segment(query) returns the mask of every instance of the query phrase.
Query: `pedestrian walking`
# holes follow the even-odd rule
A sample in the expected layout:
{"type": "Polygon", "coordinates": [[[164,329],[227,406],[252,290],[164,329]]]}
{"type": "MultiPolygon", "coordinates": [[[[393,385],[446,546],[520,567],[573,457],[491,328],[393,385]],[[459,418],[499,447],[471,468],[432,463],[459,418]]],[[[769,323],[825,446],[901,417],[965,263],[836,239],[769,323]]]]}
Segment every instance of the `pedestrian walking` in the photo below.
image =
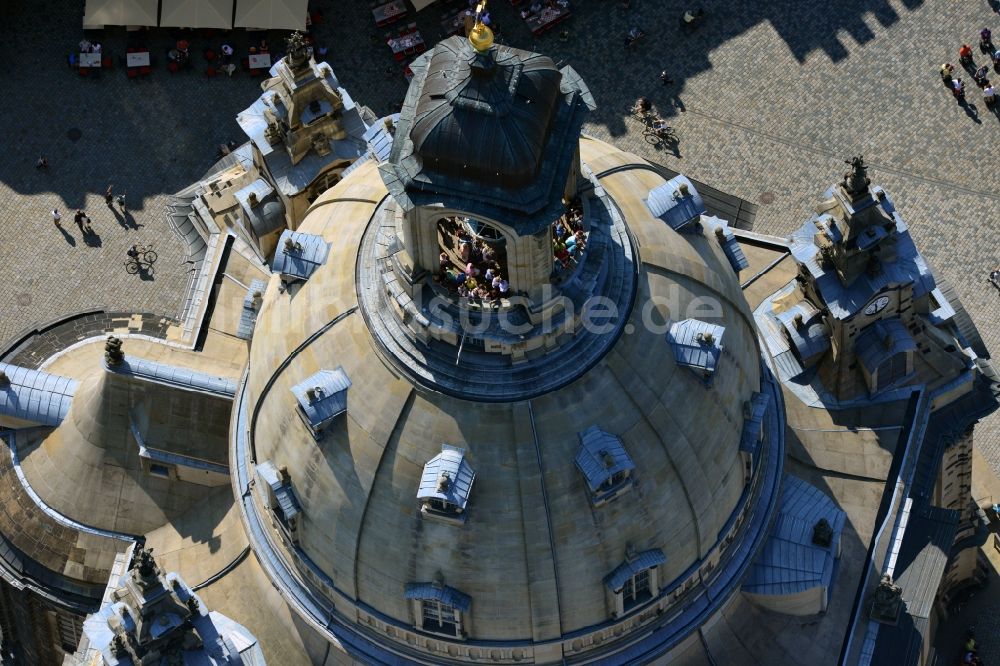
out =
{"type": "Polygon", "coordinates": [[[109,184],[105,195],[106,205],[110,208],[113,204],[113,185],[109,184]]]}
{"type": "Polygon", "coordinates": [[[998,291],[1000,291],[1000,267],[992,271],[989,276],[989,280],[998,291]]]}
{"type": "Polygon", "coordinates": [[[49,165],[48,161],[44,156],[40,156],[37,161],[35,167],[40,170],[48,169],[49,165]]]}
{"type": "Polygon", "coordinates": [[[58,209],[52,209],[51,213],[53,221],[56,226],[61,226],[61,215],[58,209]]]}
{"type": "Polygon", "coordinates": [[[117,204],[118,204],[123,214],[126,212],[125,196],[124,192],[116,197],[117,204]]]}
{"type": "Polygon", "coordinates": [[[664,70],[660,73],[659,77],[661,81],[664,85],[668,85],[674,82],[669,76],[668,71],[664,70]]]}
{"type": "Polygon", "coordinates": [[[943,63],[940,69],[940,73],[942,80],[946,85],[950,86],[952,78],[953,78],[954,66],[949,63],[943,63]]]}
{"type": "Polygon", "coordinates": [[[83,221],[85,218],[85,214],[81,209],[77,209],[73,219],[82,232],[83,228],[83,221]]]}
{"type": "Polygon", "coordinates": [[[980,50],[986,53],[992,53],[994,50],[994,46],[992,42],[992,37],[990,29],[988,27],[984,27],[980,32],[980,50]]]}
{"type": "Polygon", "coordinates": [[[973,65],[973,54],[971,46],[964,44],[959,48],[960,63],[964,66],[969,67],[973,65]]]}

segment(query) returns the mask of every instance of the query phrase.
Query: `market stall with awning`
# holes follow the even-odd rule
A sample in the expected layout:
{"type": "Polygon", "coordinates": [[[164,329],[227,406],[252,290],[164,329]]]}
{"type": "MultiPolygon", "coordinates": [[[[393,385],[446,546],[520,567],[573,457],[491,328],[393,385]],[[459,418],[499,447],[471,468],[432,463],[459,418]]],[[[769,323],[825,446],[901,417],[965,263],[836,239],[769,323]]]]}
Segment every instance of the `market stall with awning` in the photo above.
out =
{"type": "Polygon", "coordinates": [[[233,8],[234,0],[162,0],[159,26],[165,27],[230,29],[232,25],[233,8]]]}
{"type": "Polygon", "coordinates": [[[108,25],[157,26],[158,0],[87,0],[85,9],[84,28],[98,28],[108,25]]]}
{"type": "Polygon", "coordinates": [[[238,28],[252,28],[294,30],[305,31],[308,0],[238,0],[236,6],[236,14],[234,26],[238,28]]]}

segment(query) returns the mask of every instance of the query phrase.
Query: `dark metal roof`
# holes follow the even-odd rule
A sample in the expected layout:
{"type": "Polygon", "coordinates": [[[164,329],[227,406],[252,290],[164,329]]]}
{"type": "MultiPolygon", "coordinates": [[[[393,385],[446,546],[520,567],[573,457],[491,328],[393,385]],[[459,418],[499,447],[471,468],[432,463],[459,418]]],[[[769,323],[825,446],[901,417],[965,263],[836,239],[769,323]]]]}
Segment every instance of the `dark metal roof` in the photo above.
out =
{"type": "Polygon", "coordinates": [[[584,475],[590,491],[594,492],[616,473],[634,469],[635,466],[619,438],[602,430],[597,425],[593,425],[579,434],[581,445],[575,458],[575,463],[584,475]]]}
{"type": "Polygon", "coordinates": [[[925,506],[918,510],[911,511],[895,568],[895,581],[902,589],[905,610],[895,626],[882,625],[879,630],[871,663],[917,664],[920,660],[924,636],[929,628],[928,622],[940,582],[944,572],[957,528],[958,512],[933,506],[925,506]]]}
{"type": "Polygon", "coordinates": [[[434,203],[456,207],[481,217],[506,219],[522,234],[535,233],[552,220],[535,220],[535,214],[561,202],[565,181],[574,158],[585,111],[594,107],[593,99],[580,77],[569,66],[559,70],[549,57],[504,46],[495,46],[485,55],[477,54],[464,38],[448,38],[410,65],[415,75],[404,102],[388,162],[379,168],[390,192],[404,208],[434,203]],[[517,216],[531,216],[519,225],[517,216]]]}
{"type": "Polygon", "coordinates": [[[50,374],[42,371],[0,363],[0,370],[6,374],[8,381],[7,385],[0,385],[0,416],[7,416],[47,426],[58,426],[67,414],[78,384],[75,380],[50,374]]]}
{"type": "Polygon", "coordinates": [[[445,605],[450,606],[462,612],[467,612],[471,604],[471,597],[451,587],[444,585],[439,585],[429,582],[420,583],[411,583],[406,586],[405,595],[407,599],[412,599],[432,601],[438,601],[445,605]]]}
{"type": "Polygon", "coordinates": [[[693,319],[685,319],[672,325],[668,333],[667,338],[673,349],[675,359],[678,365],[702,370],[708,373],[714,373],[722,350],[721,340],[724,333],[724,327],[693,319]],[[707,341],[711,335],[711,342],[707,341]]]}
{"type": "Polygon", "coordinates": [[[321,236],[285,230],[279,238],[272,265],[272,271],[281,274],[283,278],[307,280],[318,267],[325,263],[330,248],[321,236]]]}
{"type": "Polygon", "coordinates": [[[612,592],[620,591],[627,580],[643,570],[651,569],[665,563],[666,557],[661,549],[657,548],[640,552],[630,559],[626,560],[605,578],[605,583],[612,592]]]}
{"type": "Polygon", "coordinates": [[[426,463],[423,470],[417,495],[417,499],[440,499],[464,510],[467,504],[476,474],[464,457],[465,449],[443,444],[441,453],[426,463]],[[442,489],[441,477],[446,474],[449,479],[442,489]]]}
{"type": "Polygon", "coordinates": [[[758,451],[758,446],[765,413],[770,402],[770,396],[765,393],[754,392],[749,403],[749,414],[745,417],[740,446],[740,450],[754,453],[758,451]]]}
{"type": "Polygon", "coordinates": [[[881,364],[897,354],[908,351],[915,351],[917,347],[913,337],[899,318],[878,321],[863,330],[859,336],[856,345],[856,354],[869,373],[873,375],[881,364]]]}
{"type": "Polygon", "coordinates": [[[645,202],[652,215],[663,220],[675,231],[696,220],[706,212],[706,207],[700,194],[688,178],[682,175],[678,175],[667,182],[651,190],[645,202]],[[687,194],[681,194],[681,188],[686,188],[687,194]]]}

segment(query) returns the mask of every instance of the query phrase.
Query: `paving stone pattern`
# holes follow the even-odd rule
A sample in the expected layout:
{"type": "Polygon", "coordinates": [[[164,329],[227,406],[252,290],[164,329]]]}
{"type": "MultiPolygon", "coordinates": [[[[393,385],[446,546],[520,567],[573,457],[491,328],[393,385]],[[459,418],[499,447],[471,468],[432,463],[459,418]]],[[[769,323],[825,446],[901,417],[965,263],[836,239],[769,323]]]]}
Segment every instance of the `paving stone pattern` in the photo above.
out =
{"type": "MultiPolygon", "coordinates": [[[[1000,117],[986,109],[968,75],[971,107],[959,108],[936,75],[942,61],[956,62],[958,45],[974,41],[984,24],[1000,35],[1000,20],[987,0],[959,3],[944,0],[856,0],[805,3],[783,0],[743,3],[726,0],[711,3],[705,23],[691,34],[680,34],[677,21],[685,5],[678,0],[633,0],[628,11],[612,0],[577,0],[565,41],[556,33],[533,37],[507,1],[495,0],[489,7],[501,42],[545,52],[577,69],[590,86],[599,105],[585,131],[759,205],[757,230],[784,235],[805,220],[816,197],[845,171],[844,158],[864,152],[874,181],[888,189],[937,273],[951,282],[980,327],[988,347],[1000,350],[1000,296],[984,279],[999,262],[1000,174],[993,164],[1000,117]],[[648,146],[627,109],[638,95],[648,95],[681,136],[677,154],[648,146]],[[641,26],[647,35],[628,50],[622,42],[631,25],[641,26]],[[665,87],[657,76],[664,68],[676,82],[665,87]]],[[[87,81],[66,67],[64,57],[79,40],[83,1],[61,0],[40,13],[28,3],[5,3],[0,9],[6,40],[5,95],[0,104],[8,148],[0,173],[0,344],[28,326],[91,307],[177,315],[187,278],[183,247],[162,221],[163,197],[195,180],[211,164],[217,143],[241,137],[233,117],[257,95],[259,81],[241,72],[231,79],[204,79],[198,54],[205,45],[217,46],[223,36],[191,38],[198,70],[171,76],[164,67],[169,32],[156,30],[147,37],[157,60],[151,82],[129,82],[121,69],[87,81]],[[144,281],[123,271],[124,250],[136,239],[155,241],[160,257],[153,280],[144,281]],[[127,229],[108,213],[100,194],[109,182],[127,190],[140,229],[127,229]],[[100,248],[86,245],[72,222],[72,207],[86,207],[101,238],[100,248]],[[59,205],[70,240],[53,227],[48,211],[59,205]],[[31,166],[41,152],[52,161],[51,173],[39,173],[31,166]],[[74,128],[83,134],[75,142],[68,135],[74,128]]],[[[397,109],[407,86],[364,0],[313,1],[326,17],[314,30],[338,76],[354,97],[380,114],[397,109]]],[[[996,469],[1000,469],[1000,419],[992,417],[976,436],[996,469]]],[[[440,9],[432,6],[415,18],[428,43],[440,38],[440,9]]],[[[125,32],[114,28],[97,38],[117,56],[125,50],[125,32]]],[[[237,31],[227,38],[241,54],[261,34],[237,31]]]]}

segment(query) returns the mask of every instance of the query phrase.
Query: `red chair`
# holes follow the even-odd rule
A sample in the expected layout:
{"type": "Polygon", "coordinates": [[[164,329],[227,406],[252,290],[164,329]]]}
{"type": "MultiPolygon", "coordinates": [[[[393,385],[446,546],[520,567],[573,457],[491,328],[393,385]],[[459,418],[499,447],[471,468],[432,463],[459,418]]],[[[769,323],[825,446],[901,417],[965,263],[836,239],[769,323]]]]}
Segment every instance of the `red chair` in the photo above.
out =
{"type": "Polygon", "coordinates": [[[128,78],[133,79],[137,78],[139,74],[138,68],[131,67],[127,69],[127,74],[128,78]]]}
{"type": "Polygon", "coordinates": [[[393,54],[394,59],[397,61],[403,61],[404,59],[404,52],[398,52],[393,54]]]}
{"type": "Polygon", "coordinates": [[[105,69],[113,69],[113,62],[111,57],[105,54],[102,58],[102,67],[105,69]]]}
{"type": "Polygon", "coordinates": [[[205,72],[207,78],[211,78],[217,75],[217,71],[214,66],[210,65],[208,65],[205,72]]]}
{"type": "Polygon", "coordinates": [[[150,66],[140,66],[139,71],[140,75],[145,76],[146,76],[150,75],[152,70],[150,66]]]}
{"type": "Polygon", "coordinates": [[[427,50],[426,49],[426,44],[422,42],[416,46],[416,52],[418,53],[422,53],[427,50]]]}
{"type": "Polygon", "coordinates": [[[90,75],[89,68],[80,66],[78,69],[80,76],[84,77],[88,77],[90,75]]]}
{"type": "Polygon", "coordinates": [[[167,66],[169,71],[173,74],[178,72],[179,68],[178,64],[174,61],[169,61],[167,66]]]}

